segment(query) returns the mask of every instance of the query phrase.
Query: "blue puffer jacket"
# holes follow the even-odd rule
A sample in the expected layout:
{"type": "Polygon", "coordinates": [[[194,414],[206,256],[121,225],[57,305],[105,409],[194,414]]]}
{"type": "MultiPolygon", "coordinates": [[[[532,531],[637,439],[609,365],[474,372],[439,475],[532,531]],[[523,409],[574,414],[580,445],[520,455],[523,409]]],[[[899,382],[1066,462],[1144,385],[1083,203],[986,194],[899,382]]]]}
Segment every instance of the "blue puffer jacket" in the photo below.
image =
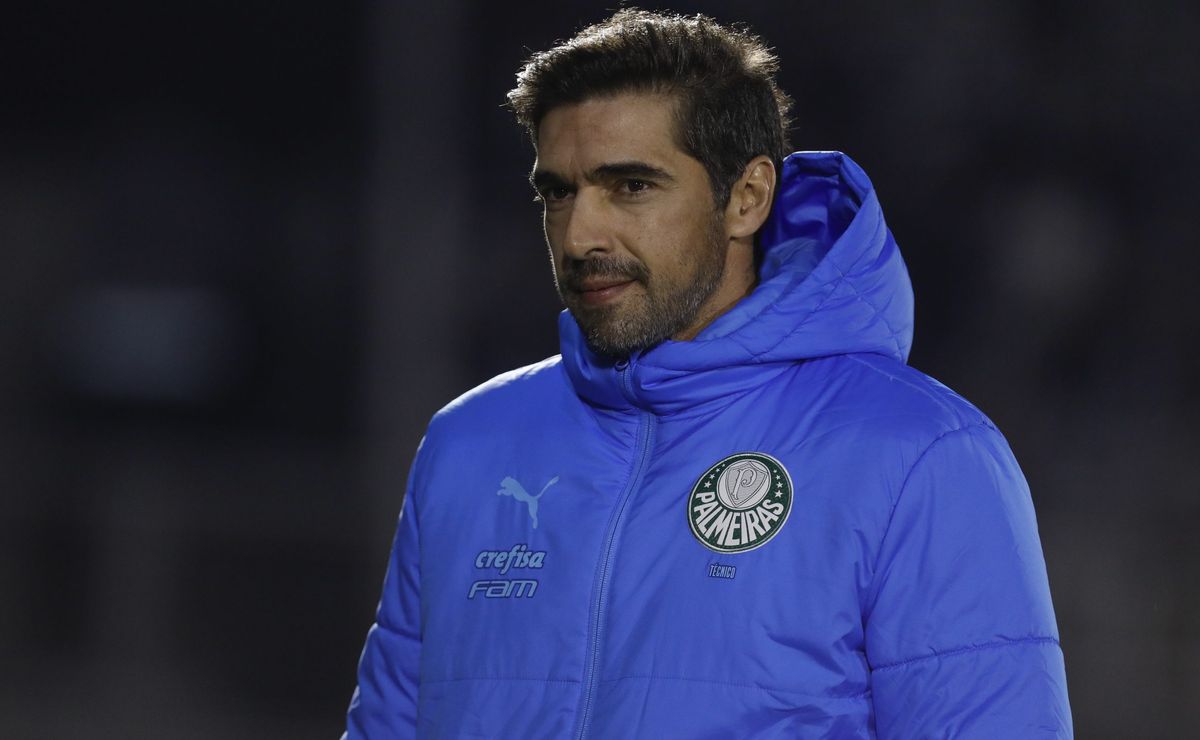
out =
{"type": "Polygon", "coordinates": [[[905,365],[912,333],[912,295],[907,272],[865,172],[840,153],[800,153],[787,158],[776,207],[760,238],[764,253],[758,288],[691,342],[667,342],[615,364],[589,352],[572,317],[560,316],[562,356],[500,376],[451,403],[433,419],[414,463],[376,622],[367,638],[347,724],[350,738],[1058,738],[1072,735],[1064,669],[1030,493],[1006,442],[988,419],[952,391],[905,365]]]}

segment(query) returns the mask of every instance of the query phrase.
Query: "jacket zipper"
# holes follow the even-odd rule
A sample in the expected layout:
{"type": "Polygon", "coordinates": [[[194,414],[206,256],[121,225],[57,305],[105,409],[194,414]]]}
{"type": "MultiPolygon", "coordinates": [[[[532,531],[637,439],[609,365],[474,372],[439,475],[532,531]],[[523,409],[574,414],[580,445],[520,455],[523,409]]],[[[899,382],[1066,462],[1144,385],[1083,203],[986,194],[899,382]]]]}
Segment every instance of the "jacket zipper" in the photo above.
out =
{"type": "MultiPolygon", "coordinates": [[[[619,498],[609,524],[597,576],[597,587],[590,618],[589,643],[582,692],[579,727],[576,737],[580,740],[587,736],[598,675],[601,643],[613,545],[627,504],[632,494],[640,485],[652,445],[655,418],[651,412],[643,412],[639,424],[637,445],[634,451],[634,465],[627,485],[619,498]]],[[[632,398],[632,390],[629,384],[629,373],[627,367],[621,369],[622,385],[628,396],[632,398]]]]}

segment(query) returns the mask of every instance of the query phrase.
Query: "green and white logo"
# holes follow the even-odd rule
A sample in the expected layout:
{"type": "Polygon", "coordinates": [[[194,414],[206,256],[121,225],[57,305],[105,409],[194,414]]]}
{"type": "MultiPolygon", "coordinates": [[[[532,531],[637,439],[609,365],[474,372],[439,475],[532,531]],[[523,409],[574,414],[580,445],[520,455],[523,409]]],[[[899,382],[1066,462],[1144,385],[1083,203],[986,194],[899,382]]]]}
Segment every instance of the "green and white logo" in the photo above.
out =
{"type": "Polygon", "coordinates": [[[693,535],[709,549],[723,553],[734,553],[752,550],[762,546],[775,536],[785,523],[792,508],[793,488],[789,474],[779,461],[764,453],[748,452],[730,456],[713,465],[695,483],[688,500],[688,520],[693,535]]]}

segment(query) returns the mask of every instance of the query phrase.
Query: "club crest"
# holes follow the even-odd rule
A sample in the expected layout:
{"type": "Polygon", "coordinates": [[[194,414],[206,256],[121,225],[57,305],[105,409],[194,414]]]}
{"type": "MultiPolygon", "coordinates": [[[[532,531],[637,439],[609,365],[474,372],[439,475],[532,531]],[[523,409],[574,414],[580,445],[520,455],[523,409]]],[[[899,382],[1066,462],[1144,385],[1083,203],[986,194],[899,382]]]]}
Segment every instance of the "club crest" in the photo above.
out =
{"type": "Polygon", "coordinates": [[[687,516],[692,533],[703,545],[716,552],[729,553],[745,552],[760,547],[774,537],[786,522],[792,506],[793,488],[789,474],[779,461],[763,453],[749,452],[735,454],[720,461],[705,471],[695,484],[688,499],[687,516]]]}

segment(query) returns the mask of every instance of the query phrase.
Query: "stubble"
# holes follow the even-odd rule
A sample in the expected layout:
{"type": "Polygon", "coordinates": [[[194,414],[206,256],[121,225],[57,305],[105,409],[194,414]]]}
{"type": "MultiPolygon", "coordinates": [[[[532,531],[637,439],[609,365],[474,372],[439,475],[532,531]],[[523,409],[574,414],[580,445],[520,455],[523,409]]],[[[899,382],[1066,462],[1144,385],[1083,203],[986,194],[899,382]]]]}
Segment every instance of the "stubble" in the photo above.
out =
{"type": "Polygon", "coordinates": [[[568,261],[558,281],[558,290],[566,306],[578,324],[590,348],[599,355],[619,358],[654,346],[691,326],[707,300],[716,292],[724,276],[727,245],[724,239],[720,215],[713,215],[703,243],[690,260],[682,260],[669,275],[666,270],[654,275],[640,262],[630,257],[604,257],[568,261]],[[588,278],[633,280],[628,293],[612,305],[593,306],[583,303],[581,283],[588,278]]]}

